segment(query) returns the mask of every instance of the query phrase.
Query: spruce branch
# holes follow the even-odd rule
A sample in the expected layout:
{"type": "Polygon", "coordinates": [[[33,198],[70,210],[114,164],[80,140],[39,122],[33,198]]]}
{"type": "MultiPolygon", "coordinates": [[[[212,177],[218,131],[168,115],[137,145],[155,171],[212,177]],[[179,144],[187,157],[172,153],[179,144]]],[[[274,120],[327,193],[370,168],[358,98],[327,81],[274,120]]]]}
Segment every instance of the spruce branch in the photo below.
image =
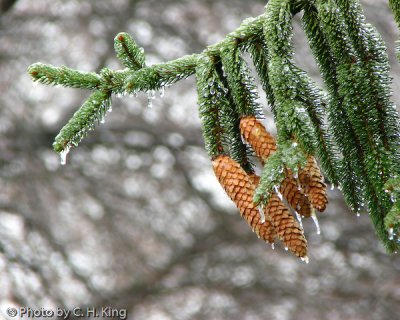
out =
{"type": "Polygon", "coordinates": [[[223,88],[216,72],[214,64],[209,57],[204,57],[197,66],[196,71],[196,78],[198,97],[199,112],[202,123],[202,129],[206,150],[211,159],[215,158],[219,155],[223,153],[224,149],[222,144],[223,138],[223,130],[221,122],[220,115],[224,107],[221,107],[222,104],[226,104],[228,102],[224,98],[227,90],[223,88]]]}
{"type": "Polygon", "coordinates": [[[316,7],[310,3],[305,6],[302,22],[304,31],[310,44],[311,49],[319,67],[329,94],[329,100],[327,106],[328,124],[333,134],[334,139],[342,155],[339,173],[341,182],[340,186],[345,197],[347,203],[353,211],[358,212],[363,201],[361,196],[364,183],[360,178],[363,173],[358,164],[362,156],[362,152],[360,144],[348,119],[348,116],[343,106],[343,98],[339,90],[339,86],[337,82],[337,60],[333,55],[332,50],[324,33],[321,28],[321,22],[316,7]]]}
{"type": "Polygon", "coordinates": [[[135,41],[128,33],[122,32],[117,35],[114,40],[114,47],[118,57],[123,65],[127,68],[133,70],[137,70],[143,68],[145,65],[145,59],[144,52],[143,48],[139,48],[135,41]]]}
{"type": "Polygon", "coordinates": [[[73,146],[77,146],[82,139],[86,136],[89,130],[93,130],[96,124],[97,123],[102,122],[106,114],[110,107],[111,99],[110,92],[94,91],[90,96],[61,130],[59,134],[57,135],[53,144],[54,150],[57,152],[68,151],[73,146]]]}
{"type": "Polygon", "coordinates": [[[234,96],[234,94],[230,88],[228,80],[224,73],[221,61],[216,64],[216,70],[222,87],[226,95],[220,99],[226,102],[221,105],[221,120],[224,130],[225,141],[232,159],[240,164],[243,169],[248,173],[252,173],[254,172],[252,164],[249,159],[250,152],[247,146],[242,140],[240,129],[240,120],[243,115],[238,110],[234,96]]]}
{"type": "Polygon", "coordinates": [[[363,160],[358,163],[359,179],[364,181],[364,191],[361,206],[365,200],[377,233],[389,251],[395,250],[396,244],[388,240],[383,221],[390,207],[387,196],[383,192],[383,185],[388,178],[388,174],[391,170],[391,156],[396,154],[396,150],[385,149],[382,131],[386,129],[384,123],[379,125],[383,107],[388,110],[391,106],[377,96],[371,96],[371,81],[368,77],[368,68],[365,68],[363,58],[364,53],[361,49],[368,40],[366,36],[368,29],[362,25],[362,14],[356,11],[354,3],[352,8],[342,3],[342,7],[338,7],[333,1],[320,0],[316,2],[321,26],[337,63],[337,80],[339,93],[343,98],[342,102],[350,124],[353,128],[361,147],[360,154],[363,160]]]}
{"type": "Polygon", "coordinates": [[[237,43],[233,40],[229,45],[221,51],[221,60],[223,68],[235,105],[237,112],[242,116],[250,116],[260,114],[260,107],[256,101],[258,97],[257,89],[254,83],[254,79],[250,78],[250,70],[241,56],[237,43]]]}
{"type": "Polygon", "coordinates": [[[299,142],[307,153],[315,155],[317,142],[315,138],[316,134],[313,129],[309,116],[306,112],[305,108],[299,103],[294,102],[296,95],[296,85],[292,70],[292,61],[293,49],[291,44],[292,32],[292,27],[291,1],[286,1],[272,0],[267,4],[268,14],[266,18],[264,31],[266,44],[269,51],[269,64],[268,68],[270,84],[274,93],[276,120],[278,131],[278,140],[282,140],[294,139],[299,142]],[[280,22],[276,26],[276,21],[280,22]]]}
{"type": "Polygon", "coordinates": [[[384,223],[390,239],[399,241],[400,239],[399,233],[400,229],[400,178],[392,178],[387,181],[385,185],[385,192],[389,194],[391,201],[394,204],[385,218],[384,223]],[[393,239],[396,235],[397,239],[393,239]]]}
{"type": "Polygon", "coordinates": [[[316,134],[316,155],[319,159],[326,175],[332,184],[339,185],[341,180],[339,175],[340,169],[339,156],[339,152],[337,147],[333,140],[333,138],[329,132],[329,127],[325,120],[326,116],[326,110],[328,103],[326,94],[314,84],[304,71],[293,66],[293,75],[298,84],[297,91],[296,100],[300,101],[307,111],[310,121],[316,134]]]}
{"type": "Polygon", "coordinates": [[[387,170],[383,172],[382,177],[385,181],[389,178],[388,173],[393,171],[399,162],[398,152],[390,152],[399,148],[399,137],[395,135],[399,130],[399,118],[394,105],[390,100],[390,80],[388,58],[383,41],[379,34],[374,27],[366,23],[365,19],[361,6],[358,1],[352,0],[339,0],[338,3],[339,7],[348,26],[348,33],[360,61],[360,76],[365,80],[361,82],[363,93],[362,98],[366,105],[373,107],[369,115],[369,119],[374,119],[376,123],[374,130],[376,134],[373,138],[377,141],[381,140],[382,161],[383,161],[382,167],[387,170]]]}
{"type": "Polygon", "coordinates": [[[275,105],[276,101],[270,81],[268,74],[269,72],[268,65],[269,57],[267,45],[265,43],[264,39],[261,38],[256,41],[251,42],[248,48],[248,50],[251,56],[257,73],[261,83],[263,89],[266,95],[271,110],[276,118],[276,114],[275,105]]]}
{"type": "Polygon", "coordinates": [[[259,184],[254,195],[254,202],[259,205],[266,206],[272,194],[278,191],[283,181],[286,177],[289,170],[294,176],[298,175],[300,169],[305,167],[307,162],[307,156],[297,142],[286,141],[284,142],[278,143],[277,151],[270,156],[264,166],[259,184]]]}
{"type": "Polygon", "coordinates": [[[56,67],[51,65],[47,65],[40,63],[35,63],[28,68],[28,72],[31,76],[33,80],[43,84],[50,85],[59,85],[72,88],[91,89],[91,90],[98,89],[101,85],[102,81],[101,76],[95,73],[91,72],[84,72],[76,70],[71,69],[64,66],[60,67],[56,67]]]}
{"type": "MultiPolygon", "coordinates": [[[[201,53],[189,55],[160,64],[146,65],[144,52],[128,33],[119,33],[113,41],[116,54],[125,69],[115,70],[104,68],[98,73],[87,72],[37,63],[30,66],[27,71],[35,82],[92,90],[90,96],[57,135],[53,147],[63,156],[103,119],[111,103],[111,96],[146,92],[150,95],[196,73],[199,110],[206,150],[212,160],[223,159],[226,165],[232,164],[243,177],[242,182],[230,175],[230,188],[246,182],[249,192],[239,194],[247,197],[246,202],[236,202],[243,212],[247,212],[252,225],[260,227],[256,204],[266,206],[271,195],[279,196],[279,190],[300,194],[295,177],[298,173],[305,175],[307,159],[314,159],[315,171],[320,172],[314,157],[318,159],[331,183],[339,185],[350,208],[357,212],[366,204],[377,234],[390,253],[400,248],[397,234],[400,230],[399,190],[400,160],[400,121],[394,105],[391,101],[389,67],[385,44],[376,30],[366,22],[358,0],[320,0],[308,1],[286,0],[269,0],[264,15],[244,20],[239,28],[227,35],[222,41],[208,47],[201,53]],[[250,148],[241,140],[251,138],[251,146],[257,151],[269,152],[267,140],[260,137],[262,110],[258,102],[258,93],[248,65],[243,58],[245,51],[250,54],[273,113],[278,132],[278,146],[274,145],[274,153],[260,162],[265,163],[260,182],[253,198],[258,179],[249,160],[250,148]],[[325,83],[326,93],[316,86],[309,76],[293,63],[292,26],[293,16],[303,10],[303,27],[325,83]],[[241,120],[248,125],[244,129],[240,127],[241,120]],[[290,180],[290,188],[284,184],[290,180]],[[254,201],[247,199],[249,194],[254,201]]],[[[400,8],[397,0],[389,2],[400,28],[400,8]]],[[[235,174],[222,166],[218,176],[221,183],[226,186],[224,173],[235,174]]],[[[318,192],[326,195],[325,184],[319,172],[318,192]]],[[[326,208],[326,196],[320,204],[314,208],[326,208]]],[[[310,194],[303,193],[305,201],[310,194]]]]}
{"type": "MultiPolygon", "coordinates": [[[[398,0],[389,0],[389,7],[390,7],[392,11],[396,22],[399,30],[400,30],[400,4],[398,0]]],[[[398,40],[396,49],[397,55],[398,60],[400,61],[400,40],[398,40]]]]}

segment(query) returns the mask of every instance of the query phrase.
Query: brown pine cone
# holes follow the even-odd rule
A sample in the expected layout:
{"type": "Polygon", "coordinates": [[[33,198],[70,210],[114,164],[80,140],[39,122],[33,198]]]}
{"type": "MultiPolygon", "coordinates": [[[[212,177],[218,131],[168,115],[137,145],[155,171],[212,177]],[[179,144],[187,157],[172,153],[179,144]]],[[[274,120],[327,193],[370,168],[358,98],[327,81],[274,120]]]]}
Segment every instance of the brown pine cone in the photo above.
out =
{"type": "Polygon", "coordinates": [[[300,171],[299,175],[299,179],[301,186],[304,191],[308,196],[311,202],[312,207],[316,209],[321,212],[325,210],[328,202],[326,187],[326,185],[324,182],[324,178],[317,163],[315,158],[312,156],[308,156],[307,163],[304,169],[300,171]]]}
{"type": "MultiPolygon", "coordinates": [[[[251,146],[262,163],[273,153],[277,150],[275,139],[265,128],[262,123],[253,116],[242,117],[240,124],[241,133],[244,138],[251,146]]],[[[297,186],[297,182],[288,170],[285,180],[281,183],[280,191],[292,207],[295,210],[302,216],[309,217],[311,214],[311,205],[307,197],[297,186]]]]}
{"type": "Polygon", "coordinates": [[[270,218],[272,223],[279,238],[289,250],[297,256],[307,261],[307,242],[303,232],[302,228],[293,216],[275,193],[271,197],[266,208],[266,215],[270,218]]]}
{"type": "Polygon", "coordinates": [[[219,155],[213,162],[213,166],[214,172],[220,183],[228,195],[234,202],[238,208],[242,217],[246,220],[249,225],[258,237],[269,243],[273,243],[276,236],[272,223],[268,220],[262,222],[258,208],[253,204],[253,197],[255,190],[255,188],[246,172],[242,169],[240,165],[229,157],[225,155],[219,155]]]}
{"type": "Polygon", "coordinates": [[[282,182],[279,190],[281,194],[282,194],[293,209],[298,212],[301,216],[306,217],[310,217],[312,212],[311,204],[308,198],[304,192],[300,190],[296,180],[293,176],[289,169],[287,170],[286,177],[282,182]]]}
{"type": "Polygon", "coordinates": [[[247,143],[249,143],[262,163],[274,152],[278,149],[274,138],[265,128],[262,123],[253,116],[247,116],[240,119],[240,128],[241,134],[247,143]]]}

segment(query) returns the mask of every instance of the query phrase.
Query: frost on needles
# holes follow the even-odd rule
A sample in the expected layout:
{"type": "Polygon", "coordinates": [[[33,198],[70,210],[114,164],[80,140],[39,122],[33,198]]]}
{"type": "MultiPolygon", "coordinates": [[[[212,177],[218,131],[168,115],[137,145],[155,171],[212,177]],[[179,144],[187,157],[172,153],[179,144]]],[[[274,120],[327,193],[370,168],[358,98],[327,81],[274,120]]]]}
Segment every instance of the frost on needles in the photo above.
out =
{"type": "MultiPolygon", "coordinates": [[[[326,185],[317,162],[332,186],[337,186],[342,192],[348,205],[354,213],[367,212],[380,239],[389,253],[397,252],[400,247],[400,141],[399,116],[391,99],[389,67],[385,44],[374,26],[367,22],[358,0],[270,0],[263,14],[255,18],[246,19],[239,28],[226,36],[224,40],[208,47],[201,54],[194,54],[160,64],[146,65],[144,52],[128,33],[119,33],[114,40],[115,52],[125,69],[118,70],[102,69],[98,74],[38,63],[31,65],[28,70],[33,80],[45,84],[87,89],[93,92],[56,136],[53,147],[62,157],[63,163],[69,150],[77,146],[84,137],[100,123],[111,108],[112,95],[134,95],[138,92],[147,92],[150,103],[155,92],[195,74],[202,127],[206,150],[212,161],[217,178],[253,231],[266,242],[282,241],[293,254],[307,261],[307,245],[301,223],[301,217],[315,217],[315,211],[324,209],[327,202],[326,185]],[[302,25],[324,81],[324,88],[319,88],[303,70],[293,62],[292,19],[302,11],[302,25]],[[277,139],[271,137],[259,120],[263,117],[262,107],[258,104],[258,93],[248,65],[243,56],[246,52],[250,55],[272,111],[277,129],[277,139]],[[254,154],[263,167],[261,176],[254,175],[254,154]]],[[[390,0],[389,5],[400,28],[400,6],[398,1],[390,0]]]]}

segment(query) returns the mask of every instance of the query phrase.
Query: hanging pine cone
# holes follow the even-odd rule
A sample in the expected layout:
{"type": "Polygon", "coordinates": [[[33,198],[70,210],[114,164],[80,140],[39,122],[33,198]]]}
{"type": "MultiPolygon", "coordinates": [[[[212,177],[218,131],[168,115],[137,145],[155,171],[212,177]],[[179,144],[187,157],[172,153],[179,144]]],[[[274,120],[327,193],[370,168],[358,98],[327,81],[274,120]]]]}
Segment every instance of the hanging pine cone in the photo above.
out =
{"type": "Polygon", "coordinates": [[[307,163],[304,169],[300,171],[299,176],[299,180],[302,188],[307,195],[310,199],[312,207],[316,209],[321,212],[325,210],[328,202],[326,186],[323,175],[322,175],[315,158],[312,156],[308,156],[307,163]]]}
{"type": "Polygon", "coordinates": [[[290,251],[300,258],[307,259],[307,242],[302,229],[300,225],[275,193],[270,197],[270,198],[267,206],[265,210],[265,214],[269,217],[272,223],[279,238],[290,251]]]}
{"type": "MultiPolygon", "coordinates": [[[[289,250],[297,256],[306,259],[307,253],[307,242],[304,235],[302,227],[300,225],[275,193],[273,193],[265,210],[266,218],[271,221],[279,238],[289,250]]],[[[250,174],[249,177],[253,184],[257,187],[260,177],[255,174],[250,174]]]]}
{"type": "MultiPolygon", "coordinates": [[[[244,138],[251,146],[262,163],[273,153],[277,150],[275,139],[265,128],[261,122],[253,116],[242,117],[240,124],[241,133],[244,138]]],[[[285,178],[280,187],[280,191],[294,210],[295,210],[301,215],[308,218],[311,214],[311,205],[307,197],[297,186],[297,182],[289,171],[288,171],[285,178]]]]}
{"type": "Polygon", "coordinates": [[[277,150],[276,143],[274,137],[268,132],[260,121],[253,116],[247,116],[240,119],[240,128],[241,134],[247,143],[249,143],[262,163],[274,152],[277,150]]]}
{"type": "Polygon", "coordinates": [[[269,220],[261,221],[260,212],[253,202],[253,197],[255,190],[255,188],[246,172],[242,169],[240,165],[229,157],[225,155],[219,155],[213,162],[213,166],[214,172],[220,183],[228,195],[234,202],[238,208],[242,217],[247,221],[249,225],[258,237],[269,243],[273,243],[275,239],[276,235],[272,224],[269,220]]]}
{"type": "Polygon", "coordinates": [[[301,216],[306,217],[310,217],[312,212],[311,204],[308,198],[303,191],[300,190],[297,182],[290,171],[288,170],[286,174],[286,178],[282,182],[279,191],[285,198],[293,209],[298,212],[301,216]]]}

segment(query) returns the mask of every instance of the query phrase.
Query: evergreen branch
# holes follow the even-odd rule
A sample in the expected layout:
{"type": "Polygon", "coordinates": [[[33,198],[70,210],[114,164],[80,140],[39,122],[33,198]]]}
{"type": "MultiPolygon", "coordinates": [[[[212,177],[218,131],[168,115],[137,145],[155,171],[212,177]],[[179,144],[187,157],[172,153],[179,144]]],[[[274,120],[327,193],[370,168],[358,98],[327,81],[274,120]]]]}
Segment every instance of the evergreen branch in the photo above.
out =
{"type": "Polygon", "coordinates": [[[345,197],[347,203],[353,211],[359,211],[362,201],[362,196],[363,181],[362,176],[363,172],[358,164],[363,158],[363,156],[360,144],[348,119],[348,116],[343,106],[343,97],[339,91],[339,87],[337,81],[337,60],[333,56],[331,47],[327,40],[325,35],[321,29],[321,25],[316,8],[310,3],[305,7],[302,21],[304,30],[310,45],[311,49],[319,67],[329,94],[329,102],[327,106],[328,124],[332,131],[335,140],[342,155],[340,174],[340,186],[345,197]]]}
{"type": "Polygon", "coordinates": [[[268,50],[271,56],[280,55],[289,61],[293,55],[292,37],[293,33],[292,26],[292,20],[293,16],[291,10],[293,1],[287,0],[270,0],[266,7],[266,17],[264,27],[264,33],[268,50]]]}
{"type": "Polygon", "coordinates": [[[215,159],[218,155],[223,153],[222,138],[223,130],[220,121],[220,113],[226,107],[220,105],[227,103],[225,96],[227,91],[221,84],[215,69],[214,63],[205,56],[198,65],[196,71],[197,88],[200,119],[202,120],[202,129],[206,150],[211,159],[215,159]]]}
{"type": "Polygon", "coordinates": [[[277,191],[283,180],[285,179],[287,171],[291,171],[294,176],[297,176],[299,169],[304,167],[307,162],[307,156],[297,142],[285,141],[278,144],[277,151],[270,155],[264,166],[259,184],[254,195],[254,203],[261,205],[264,207],[267,205],[272,193],[277,191]]]}
{"type": "MultiPolygon", "coordinates": [[[[365,74],[359,57],[350,40],[352,36],[348,35],[359,31],[351,29],[359,24],[359,21],[355,22],[349,17],[347,22],[342,11],[330,0],[317,1],[321,24],[334,55],[337,59],[337,81],[339,85],[339,90],[343,97],[343,105],[348,115],[348,118],[355,132],[363,147],[363,151],[365,155],[363,164],[368,177],[375,186],[377,194],[381,191],[383,186],[382,179],[389,169],[382,159],[387,159],[381,156],[381,152],[384,148],[380,134],[380,129],[378,123],[379,119],[378,112],[373,104],[372,106],[368,98],[370,95],[370,86],[365,80],[365,74]],[[371,159],[375,159],[373,165],[371,159]]],[[[363,46],[358,41],[356,46],[363,46]]]]}
{"type": "MultiPolygon", "coordinates": [[[[228,149],[231,157],[248,173],[254,173],[249,158],[249,149],[242,140],[239,125],[242,116],[257,116],[260,112],[256,87],[241,53],[248,51],[251,55],[276,121],[279,149],[267,160],[254,201],[266,205],[269,197],[282,182],[288,169],[295,174],[307,162],[307,156],[316,154],[332,184],[339,183],[348,204],[356,212],[366,202],[376,232],[390,253],[399,249],[400,243],[392,237],[400,228],[399,180],[395,177],[400,174],[400,120],[391,100],[389,66],[384,43],[374,28],[366,23],[358,0],[269,0],[264,15],[245,20],[240,27],[229,34],[222,41],[205,49],[202,53],[190,55],[164,63],[146,66],[144,53],[127,33],[119,33],[114,40],[115,50],[126,70],[102,69],[99,74],[74,70],[66,67],[56,67],[39,63],[30,66],[28,71],[34,81],[46,84],[88,89],[94,91],[59,133],[53,145],[56,151],[64,155],[84,138],[105,115],[111,100],[111,94],[135,94],[140,91],[149,92],[163,88],[196,73],[200,117],[203,125],[203,134],[208,155],[213,159],[228,149]],[[292,18],[300,9],[304,9],[303,26],[329,93],[328,100],[305,73],[293,63],[292,18]]],[[[400,6],[397,1],[390,0],[390,5],[400,28],[400,6]]]]}
{"type": "Polygon", "coordinates": [[[389,60],[387,55],[385,43],[375,28],[369,25],[365,26],[370,30],[367,34],[368,46],[369,55],[365,57],[365,67],[367,75],[370,80],[370,87],[371,97],[376,99],[370,103],[375,103],[379,116],[379,121],[380,135],[382,138],[387,157],[391,161],[389,173],[400,174],[400,166],[397,165],[400,163],[400,119],[395,104],[391,102],[391,82],[389,60]]]}
{"type": "Polygon", "coordinates": [[[97,89],[101,85],[102,81],[101,77],[98,74],[90,72],[84,72],[76,70],[71,69],[64,66],[60,67],[55,67],[51,65],[47,65],[40,63],[35,63],[28,68],[28,73],[32,76],[33,80],[43,84],[52,85],[61,85],[66,87],[88,89],[97,89]]]}
{"type": "Polygon", "coordinates": [[[377,134],[374,137],[374,141],[381,140],[382,166],[384,170],[381,178],[385,181],[389,178],[389,174],[395,169],[400,161],[398,153],[399,147],[399,118],[394,105],[390,101],[390,79],[388,58],[383,41],[375,28],[365,22],[365,18],[360,3],[355,0],[337,0],[339,6],[348,27],[349,36],[360,60],[360,76],[365,80],[361,82],[363,93],[362,99],[365,105],[374,107],[368,116],[372,121],[372,125],[376,119],[374,130],[377,134]]]}
{"type": "Polygon", "coordinates": [[[228,85],[228,81],[224,74],[222,63],[219,61],[216,65],[216,71],[220,81],[220,85],[226,94],[220,99],[224,102],[221,104],[220,115],[221,123],[223,127],[225,141],[228,147],[231,158],[240,164],[243,169],[248,173],[254,172],[252,164],[249,160],[249,156],[250,152],[246,144],[242,140],[240,129],[240,119],[242,115],[237,110],[234,99],[233,94],[228,85]]]}
{"type": "Polygon", "coordinates": [[[96,122],[101,122],[110,106],[110,92],[96,91],[91,94],[91,95],[77,111],[64,127],[61,130],[55,139],[53,146],[56,152],[68,151],[73,146],[77,146],[80,141],[87,135],[88,131],[94,129],[96,122]]]}
{"type": "Polygon", "coordinates": [[[248,50],[251,56],[262,86],[264,91],[266,94],[268,102],[271,108],[271,110],[276,118],[275,103],[275,97],[270,83],[268,67],[268,59],[269,61],[268,53],[268,49],[264,41],[261,38],[260,40],[251,42],[249,46],[248,50]]]}
{"type": "MultiPolygon", "coordinates": [[[[400,30],[400,4],[398,0],[389,0],[389,7],[390,7],[392,11],[396,22],[399,30],[400,30]]],[[[399,41],[398,39],[396,48],[397,56],[398,60],[400,61],[400,40],[399,41]]]]}
{"type": "Polygon", "coordinates": [[[261,113],[260,111],[260,107],[256,101],[258,98],[257,89],[254,83],[254,79],[250,78],[250,72],[245,62],[240,55],[240,52],[237,44],[232,38],[232,42],[221,51],[221,59],[229,88],[232,94],[233,99],[237,112],[242,116],[254,116],[261,113]]]}
{"type": "Polygon", "coordinates": [[[400,241],[400,178],[393,178],[389,179],[385,185],[385,192],[389,194],[393,205],[391,209],[386,216],[384,220],[385,228],[389,235],[389,239],[391,238],[394,240],[400,241]],[[394,239],[395,235],[398,239],[394,239]]]}
{"type": "Polygon", "coordinates": [[[297,90],[296,100],[300,101],[307,111],[310,121],[314,129],[316,136],[316,154],[321,163],[325,173],[332,184],[339,185],[340,181],[340,166],[337,147],[328,131],[328,126],[325,122],[325,109],[328,103],[325,94],[318,88],[316,86],[303,70],[300,69],[293,66],[293,75],[298,84],[296,88],[297,90]]]}
{"type": "Polygon", "coordinates": [[[270,83],[275,99],[275,105],[276,121],[278,132],[278,139],[282,140],[294,139],[299,142],[307,153],[311,154],[315,154],[316,142],[313,127],[304,107],[299,103],[292,103],[296,96],[296,84],[293,76],[291,59],[292,57],[292,51],[291,40],[292,36],[291,11],[290,1],[271,0],[267,6],[268,12],[265,24],[264,32],[266,44],[270,54],[268,68],[270,83]],[[280,21],[278,27],[276,21],[280,21]]]}
{"type": "MultiPolygon", "coordinates": [[[[380,133],[378,110],[373,103],[371,106],[370,85],[365,79],[366,73],[354,47],[350,40],[349,32],[354,34],[357,30],[349,31],[359,24],[353,22],[350,16],[346,19],[334,2],[329,0],[316,1],[321,22],[334,56],[338,59],[337,72],[337,78],[339,89],[343,97],[343,104],[356,134],[361,144],[364,155],[364,161],[360,162],[362,175],[365,181],[365,189],[364,196],[367,202],[372,221],[375,227],[376,232],[389,251],[396,250],[397,244],[388,240],[383,221],[390,208],[387,195],[383,191],[383,185],[390,169],[390,160],[384,147],[380,133]]],[[[355,45],[361,47],[360,40],[355,45]]],[[[382,100],[379,104],[382,108],[382,100]]]]}
{"type": "Polygon", "coordinates": [[[128,33],[122,32],[117,35],[114,40],[114,47],[118,58],[126,68],[133,70],[137,70],[143,68],[145,65],[145,58],[143,48],[139,48],[134,40],[128,33]]]}
{"type": "Polygon", "coordinates": [[[194,74],[198,61],[203,56],[199,54],[193,54],[172,61],[143,68],[132,73],[126,78],[125,87],[126,92],[130,94],[135,94],[140,91],[146,92],[152,90],[156,90],[172,84],[178,81],[186,78],[194,74]]]}

